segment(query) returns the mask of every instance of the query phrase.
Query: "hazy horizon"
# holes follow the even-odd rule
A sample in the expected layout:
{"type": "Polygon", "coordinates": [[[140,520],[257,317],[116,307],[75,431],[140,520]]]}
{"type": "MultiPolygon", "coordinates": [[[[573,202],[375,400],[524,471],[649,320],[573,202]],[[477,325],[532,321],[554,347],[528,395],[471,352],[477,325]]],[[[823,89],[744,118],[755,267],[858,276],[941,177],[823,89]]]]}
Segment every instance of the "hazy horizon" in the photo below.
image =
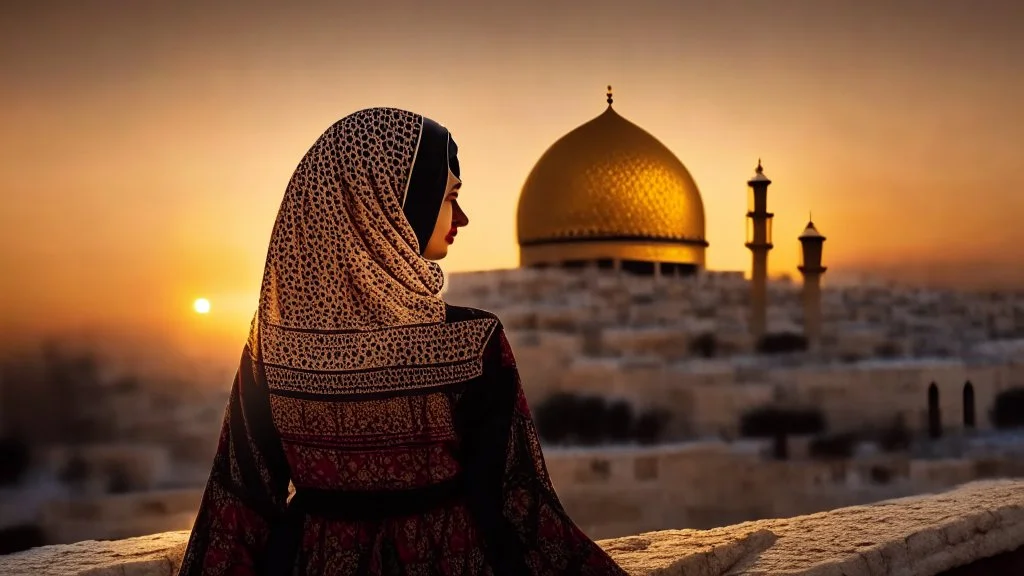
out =
{"type": "Polygon", "coordinates": [[[515,218],[519,190],[534,163],[557,138],[603,111],[605,85],[615,86],[615,110],[665,143],[691,171],[705,199],[709,269],[749,270],[750,255],[743,245],[746,182],[760,156],[772,181],[768,203],[776,218],[770,273],[798,275],[798,236],[810,213],[825,236],[826,281],[855,272],[967,288],[1024,286],[1024,255],[1011,248],[1024,242],[1024,228],[1014,220],[1024,209],[1024,172],[1016,165],[1024,150],[1017,133],[1024,125],[1022,4],[1009,1],[818,2],[753,0],[723,4],[669,1],[510,4],[381,2],[351,7],[343,3],[179,2],[168,4],[83,0],[40,3],[17,1],[0,6],[0,71],[4,85],[0,223],[3,323],[18,330],[75,330],[87,325],[163,334],[193,343],[242,338],[255,304],[270,229],[286,182],[307,147],[333,121],[361,107],[384,105],[413,109],[447,124],[458,140],[466,185],[462,200],[472,221],[443,264],[448,272],[516,266],[515,218]],[[198,296],[213,301],[211,315],[199,317],[189,307],[198,296]]]}

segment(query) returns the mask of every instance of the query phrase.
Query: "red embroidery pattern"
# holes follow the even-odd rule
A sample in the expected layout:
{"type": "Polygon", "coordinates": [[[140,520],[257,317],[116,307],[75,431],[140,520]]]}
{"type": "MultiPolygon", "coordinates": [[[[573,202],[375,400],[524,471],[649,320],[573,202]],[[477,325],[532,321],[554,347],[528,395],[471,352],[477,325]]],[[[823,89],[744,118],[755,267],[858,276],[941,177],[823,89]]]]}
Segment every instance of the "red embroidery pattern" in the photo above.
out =
{"type": "MultiPolygon", "coordinates": [[[[429,485],[458,475],[463,467],[457,455],[460,442],[455,430],[458,410],[479,410],[479,406],[461,405],[458,393],[453,392],[344,402],[271,396],[258,379],[239,377],[233,390],[214,467],[180,573],[187,576],[258,575],[270,529],[284,508],[285,485],[289,476],[297,486],[354,490],[390,490],[429,485]],[[268,420],[273,413],[281,459],[273,458],[275,447],[260,442],[268,437],[258,433],[261,397],[268,420]]],[[[489,548],[516,548],[530,575],[626,576],[613,560],[574,524],[560,504],[547,472],[541,447],[505,333],[498,327],[484,355],[484,375],[466,384],[497,393],[503,387],[514,386],[515,406],[508,437],[499,507],[512,541],[485,542],[469,501],[458,501],[415,515],[356,522],[307,516],[303,524],[300,548],[294,562],[294,574],[383,575],[401,574],[496,575],[489,548]]],[[[259,375],[243,363],[240,375],[259,375]]]]}
{"type": "Polygon", "coordinates": [[[216,457],[180,571],[181,576],[254,575],[271,566],[291,575],[486,575],[525,562],[532,574],[585,574],[616,576],[624,573],[566,516],[550,483],[511,349],[493,314],[448,306],[437,296],[444,283],[439,265],[422,258],[418,239],[404,209],[426,119],[398,109],[374,108],[351,114],[324,132],[303,158],[289,182],[271,236],[258,309],[232,390],[216,457]],[[327,509],[340,502],[360,515],[330,514],[327,509]],[[289,480],[298,488],[296,506],[286,504],[289,480]],[[442,482],[459,477],[480,482],[442,482]],[[414,514],[410,494],[420,501],[414,514]]]}

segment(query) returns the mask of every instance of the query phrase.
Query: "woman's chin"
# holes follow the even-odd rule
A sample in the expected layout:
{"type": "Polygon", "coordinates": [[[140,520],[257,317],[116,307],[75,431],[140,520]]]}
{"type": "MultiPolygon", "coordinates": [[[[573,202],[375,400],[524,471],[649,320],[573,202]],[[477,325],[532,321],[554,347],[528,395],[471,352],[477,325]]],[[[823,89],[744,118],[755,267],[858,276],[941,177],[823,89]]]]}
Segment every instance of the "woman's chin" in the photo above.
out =
{"type": "Polygon", "coordinates": [[[424,255],[424,258],[431,261],[436,261],[443,260],[448,254],[448,249],[447,247],[424,255]]]}

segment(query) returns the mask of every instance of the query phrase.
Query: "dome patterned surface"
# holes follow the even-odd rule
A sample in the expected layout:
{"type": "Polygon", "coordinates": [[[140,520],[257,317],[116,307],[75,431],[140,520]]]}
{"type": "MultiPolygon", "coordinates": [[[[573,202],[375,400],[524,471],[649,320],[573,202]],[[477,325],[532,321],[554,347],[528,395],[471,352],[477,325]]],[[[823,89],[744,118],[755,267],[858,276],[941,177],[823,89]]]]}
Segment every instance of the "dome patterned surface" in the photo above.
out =
{"type": "Polygon", "coordinates": [[[607,258],[704,264],[705,225],[703,204],[696,184],[686,168],[672,152],[649,133],[620,116],[610,106],[603,114],[575,129],[554,143],[542,156],[526,180],[519,202],[517,220],[523,265],[563,260],[607,258]]]}

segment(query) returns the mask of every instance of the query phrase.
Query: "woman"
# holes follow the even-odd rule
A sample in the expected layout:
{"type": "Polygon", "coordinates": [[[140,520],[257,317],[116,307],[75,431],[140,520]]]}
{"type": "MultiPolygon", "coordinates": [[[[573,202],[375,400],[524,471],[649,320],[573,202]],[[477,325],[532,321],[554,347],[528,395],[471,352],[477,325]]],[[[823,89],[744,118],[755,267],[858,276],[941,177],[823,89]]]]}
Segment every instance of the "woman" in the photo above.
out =
{"type": "Polygon", "coordinates": [[[305,155],[287,187],[270,242],[258,310],[233,384],[213,468],[180,570],[180,575],[317,574],[333,575],[378,574],[573,574],[618,575],[625,573],[569,520],[552,488],[510,347],[498,319],[485,311],[448,306],[438,297],[444,278],[435,260],[444,257],[458,230],[469,222],[456,201],[461,186],[455,144],[446,129],[427,118],[402,110],[379,108],[354,113],[329,128],[305,155]],[[295,487],[295,495],[287,501],[289,480],[295,487]]]}

